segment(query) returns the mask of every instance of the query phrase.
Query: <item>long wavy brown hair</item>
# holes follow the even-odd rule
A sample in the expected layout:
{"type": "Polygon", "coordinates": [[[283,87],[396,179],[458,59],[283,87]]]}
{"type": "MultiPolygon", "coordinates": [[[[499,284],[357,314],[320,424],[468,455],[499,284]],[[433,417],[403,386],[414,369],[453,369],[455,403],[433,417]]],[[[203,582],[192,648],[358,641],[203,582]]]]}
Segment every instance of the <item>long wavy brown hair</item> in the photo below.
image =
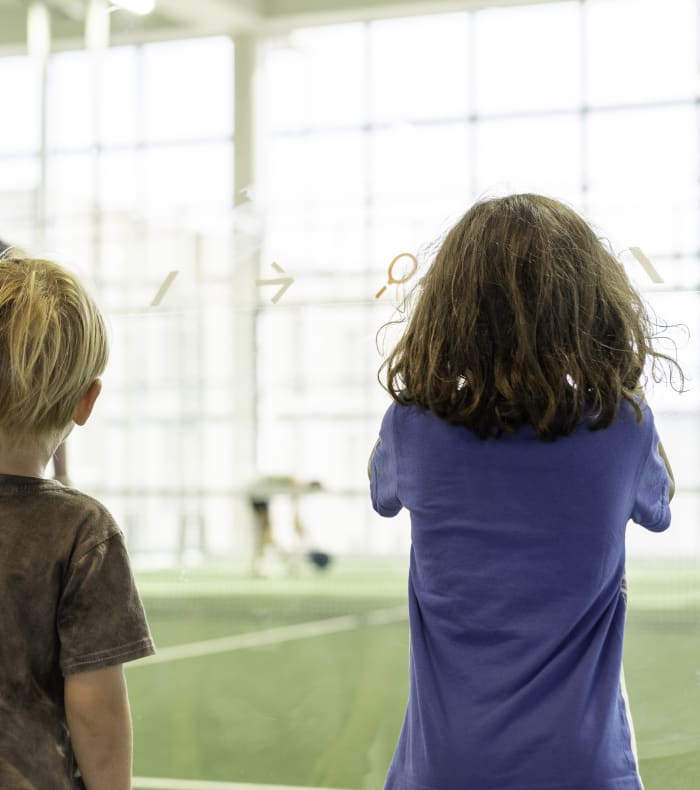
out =
{"type": "Polygon", "coordinates": [[[576,212],[559,201],[535,194],[518,194],[476,203],[446,235],[429,270],[415,290],[404,333],[379,370],[386,378],[385,388],[399,404],[420,406],[455,424],[465,426],[481,438],[516,432],[523,425],[533,425],[541,440],[569,434],[587,418],[591,429],[606,428],[614,419],[623,398],[632,403],[639,421],[642,415],[638,402],[647,361],[651,360],[654,380],[662,380],[656,368],[661,361],[679,374],[682,388],[683,373],[674,358],[653,348],[658,327],[615,256],[576,212]]]}

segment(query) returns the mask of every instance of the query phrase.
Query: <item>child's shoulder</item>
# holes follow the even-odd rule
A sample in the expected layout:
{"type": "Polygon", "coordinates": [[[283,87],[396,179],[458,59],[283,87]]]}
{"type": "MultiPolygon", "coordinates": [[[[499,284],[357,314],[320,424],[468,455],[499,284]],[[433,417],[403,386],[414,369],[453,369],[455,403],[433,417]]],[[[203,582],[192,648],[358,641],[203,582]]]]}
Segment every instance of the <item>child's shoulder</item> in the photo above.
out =
{"type": "Polygon", "coordinates": [[[76,543],[80,544],[82,551],[88,551],[96,545],[122,533],[111,513],[103,503],[91,496],[73,487],[57,484],[56,488],[51,490],[49,495],[53,501],[57,517],[61,517],[65,523],[69,523],[74,527],[76,543]]]}
{"type": "Polygon", "coordinates": [[[0,478],[0,544],[5,551],[19,551],[38,562],[51,559],[60,563],[76,561],[101,544],[114,539],[122,539],[122,533],[108,509],[95,498],[75,488],[63,485],[57,481],[2,474],[0,478]]]}
{"type": "Polygon", "coordinates": [[[394,422],[400,421],[427,420],[435,419],[435,415],[429,409],[413,403],[403,404],[393,399],[385,414],[394,422]]]}
{"type": "Polygon", "coordinates": [[[99,516],[109,521],[113,521],[113,517],[105,505],[97,499],[81,490],[69,485],[56,482],[52,488],[47,489],[47,493],[53,496],[62,507],[78,512],[83,512],[87,515],[99,516]]]}
{"type": "Polygon", "coordinates": [[[615,419],[610,427],[621,426],[627,426],[634,429],[643,434],[653,432],[654,428],[654,415],[652,410],[648,403],[642,398],[635,398],[634,404],[626,399],[622,399],[615,419]]]}
{"type": "MultiPolygon", "coordinates": [[[[443,438],[447,435],[458,435],[479,441],[473,433],[454,423],[440,417],[427,408],[412,404],[403,405],[393,400],[384,415],[384,425],[396,432],[403,434],[413,432],[430,435],[438,434],[443,438]]],[[[606,436],[614,441],[614,435],[622,434],[629,435],[634,434],[638,440],[644,441],[643,437],[653,435],[655,428],[654,414],[650,406],[643,398],[638,398],[636,405],[625,399],[621,401],[615,418],[606,431],[593,433],[606,436]]],[[[504,434],[500,437],[517,441],[528,440],[537,441],[534,429],[530,426],[524,426],[514,434],[504,434]]],[[[589,435],[593,415],[588,415],[574,432],[575,437],[589,435]]]]}
{"type": "Polygon", "coordinates": [[[108,509],[97,499],[75,488],[50,480],[37,481],[33,485],[27,484],[17,487],[15,501],[24,500],[24,505],[19,509],[13,508],[14,514],[13,521],[22,522],[31,521],[37,528],[34,534],[59,548],[59,553],[68,552],[75,558],[81,556],[102,543],[122,533],[108,509]]]}

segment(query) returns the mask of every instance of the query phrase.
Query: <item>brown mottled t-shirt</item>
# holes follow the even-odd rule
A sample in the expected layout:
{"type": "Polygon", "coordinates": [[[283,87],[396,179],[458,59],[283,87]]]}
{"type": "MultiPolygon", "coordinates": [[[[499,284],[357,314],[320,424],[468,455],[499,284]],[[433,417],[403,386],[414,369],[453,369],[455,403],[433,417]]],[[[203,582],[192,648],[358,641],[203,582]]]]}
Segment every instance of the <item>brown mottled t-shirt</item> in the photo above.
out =
{"type": "Polygon", "coordinates": [[[136,590],[122,534],[107,510],[93,498],[51,480],[0,474],[0,775],[2,790],[76,790],[83,787],[73,756],[64,708],[64,676],[131,661],[155,652],[140,598],[136,590]]]}

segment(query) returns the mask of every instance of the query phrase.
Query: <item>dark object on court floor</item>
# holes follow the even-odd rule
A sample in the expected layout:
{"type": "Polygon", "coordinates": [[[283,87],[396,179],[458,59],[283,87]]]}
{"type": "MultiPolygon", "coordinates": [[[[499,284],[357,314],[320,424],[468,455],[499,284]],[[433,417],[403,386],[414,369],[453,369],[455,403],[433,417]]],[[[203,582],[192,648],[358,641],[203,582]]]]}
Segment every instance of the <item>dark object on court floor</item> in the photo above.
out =
{"type": "Polygon", "coordinates": [[[331,562],[332,558],[329,554],[320,551],[313,550],[309,551],[307,556],[310,562],[316,567],[322,570],[327,568],[331,562]]]}

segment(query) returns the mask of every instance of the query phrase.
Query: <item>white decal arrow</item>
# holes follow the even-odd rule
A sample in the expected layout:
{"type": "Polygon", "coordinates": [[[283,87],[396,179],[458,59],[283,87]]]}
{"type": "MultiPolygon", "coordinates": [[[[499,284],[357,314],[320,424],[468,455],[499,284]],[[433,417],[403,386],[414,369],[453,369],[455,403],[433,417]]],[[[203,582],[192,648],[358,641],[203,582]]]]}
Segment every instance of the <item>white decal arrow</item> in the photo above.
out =
{"type": "MultiPolygon", "coordinates": [[[[276,304],[288,289],[294,282],[294,277],[289,276],[288,276],[266,280],[256,280],[256,285],[280,285],[282,286],[272,298],[272,303],[276,304]]],[[[285,274],[284,270],[275,261],[271,264],[277,272],[281,274],[285,274]]]]}

